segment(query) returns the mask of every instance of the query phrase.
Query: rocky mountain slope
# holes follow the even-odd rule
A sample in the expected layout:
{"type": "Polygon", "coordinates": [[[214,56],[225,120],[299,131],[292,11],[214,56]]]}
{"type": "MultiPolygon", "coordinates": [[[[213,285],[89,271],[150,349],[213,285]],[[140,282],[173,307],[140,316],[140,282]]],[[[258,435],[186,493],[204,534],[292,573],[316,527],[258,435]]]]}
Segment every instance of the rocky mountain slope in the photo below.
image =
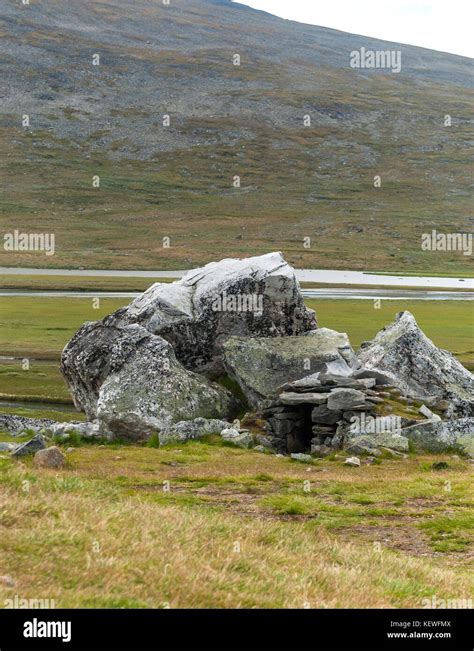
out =
{"type": "Polygon", "coordinates": [[[5,154],[0,173],[6,191],[0,204],[2,229],[56,233],[56,255],[48,257],[38,253],[3,253],[4,265],[143,268],[187,267],[213,259],[216,249],[222,256],[257,253],[280,248],[296,266],[466,272],[470,259],[458,251],[436,255],[420,251],[421,234],[435,228],[443,232],[472,230],[469,203],[469,124],[472,119],[472,61],[466,58],[291,22],[224,0],[171,0],[169,7],[158,0],[84,0],[74,3],[50,0],[23,5],[15,0],[4,0],[1,15],[2,90],[0,142],[5,154]],[[367,50],[401,50],[401,71],[353,69],[350,65],[350,52],[363,46],[367,50]],[[381,175],[382,187],[374,188],[374,175],[381,175]],[[171,247],[163,249],[163,238],[170,237],[171,247]],[[92,177],[100,176],[100,187],[93,187],[92,177]],[[234,187],[234,176],[240,176],[241,188],[234,187]],[[304,237],[312,239],[310,248],[303,247],[304,237]],[[445,115],[451,115],[452,126],[445,126],[445,115]]]}

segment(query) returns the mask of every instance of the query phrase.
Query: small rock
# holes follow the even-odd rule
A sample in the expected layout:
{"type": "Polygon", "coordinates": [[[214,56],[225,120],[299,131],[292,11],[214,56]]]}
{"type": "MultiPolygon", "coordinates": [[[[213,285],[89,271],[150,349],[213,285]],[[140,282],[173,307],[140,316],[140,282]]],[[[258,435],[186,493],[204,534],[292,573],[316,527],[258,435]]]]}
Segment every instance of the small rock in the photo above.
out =
{"type": "Polygon", "coordinates": [[[273,444],[272,440],[268,437],[257,433],[256,437],[255,437],[259,447],[269,448],[269,449],[273,448],[273,444]]]}
{"type": "MultiPolygon", "coordinates": [[[[375,446],[372,445],[368,442],[362,441],[358,441],[356,438],[351,444],[347,446],[346,451],[351,454],[366,455],[376,456],[380,456],[380,453],[375,446]]],[[[361,439],[364,437],[357,437],[361,439]]]]}
{"type": "Polygon", "coordinates": [[[265,452],[267,448],[264,448],[266,447],[262,445],[258,445],[254,447],[254,450],[258,452],[263,453],[265,452]]]}
{"type": "Polygon", "coordinates": [[[243,430],[240,431],[234,428],[227,428],[221,431],[221,437],[226,441],[238,447],[249,449],[253,446],[253,437],[251,433],[247,431],[243,430]]]}
{"type": "Polygon", "coordinates": [[[365,404],[365,395],[363,392],[356,389],[344,388],[338,388],[333,390],[328,399],[327,405],[329,410],[336,411],[349,411],[355,407],[364,406],[365,404]]]}
{"type": "Polygon", "coordinates": [[[54,446],[49,448],[38,451],[35,455],[33,462],[35,467],[40,468],[59,469],[63,468],[66,464],[66,460],[64,456],[58,447],[54,446]]]}
{"type": "Polygon", "coordinates": [[[441,417],[431,411],[427,406],[423,404],[418,410],[420,414],[421,414],[430,420],[439,421],[441,421],[441,417]]]}
{"type": "Polygon", "coordinates": [[[28,441],[16,447],[14,451],[10,455],[15,458],[34,454],[39,451],[45,449],[46,447],[44,440],[41,434],[37,434],[37,435],[28,441]]]}
{"type": "Polygon", "coordinates": [[[406,458],[406,455],[404,455],[400,452],[394,449],[386,447],[380,447],[380,451],[385,453],[385,454],[390,456],[393,458],[406,458]]]}
{"type": "Polygon", "coordinates": [[[75,452],[75,448],[74,447],[70,447],[68,448],[67,448],[66,452],[69,453],[73,452],[74,450],[75,452]]]}
{"type": "Polygon", "coordinates": [[[293,453],[289,456],[293,459],[300,462],[306,462],[304,463],[312,462],[313,460],[311,456],[307,454],[301,453],[293,453]]]}
{"type": "Polygon", "coordinates": [[[3,575],[5,576],[0,576],[0,584],[10,587],[14,587],[15,586],[15,582],[13,578],[12,577],[8,575],[3,575]]]}
{"type": "Polygon", "coordinates": [[[332,449],[324,445],[311,445],[311,454],[316,456],[323,457],[327,456],[332,453],[332,449]]]}
{"type": "Polygon", "coordinates": [[[360,467],[361,463],[359,458],[354,456],[355,457],[350,457],[345,460],[345,465],[347,465],[355,467],[360,467]]]}

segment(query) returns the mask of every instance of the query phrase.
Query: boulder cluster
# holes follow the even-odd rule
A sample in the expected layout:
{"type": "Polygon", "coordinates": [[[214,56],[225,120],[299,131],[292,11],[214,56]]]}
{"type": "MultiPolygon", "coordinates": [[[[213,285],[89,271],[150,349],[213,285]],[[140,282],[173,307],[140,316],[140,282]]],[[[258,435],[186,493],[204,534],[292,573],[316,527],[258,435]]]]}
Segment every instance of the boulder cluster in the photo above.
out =
{"type": "MultiPolygon", "coordinates": [[[[324,456],[342,447],[352,454],[374,453],[383,448],[406,453],[409,442],[427,451],[457,450],[474,456],[474,376],[448,352],[440,349],[421,331],[410,312],[402,312],[356,353],[347,335],[318,325],[315,313],[306,307],[294,271],[278,252],[240,260],[226,259],[189,272],[175,283],[157,283],[131,303],[100,321],[85,323],[65,347],[60,365],[77,409],[84,412],[88,421],[80,423],[27,422],[19,417],[0,416],[0,426],[18,435],[26,428],[40,434],[65,440],[73,434],[89,438],[143,442],[157,435],[160,446],[219,433],[228,444],[279,452],[303,460],[307,455],[324,456]]],[[[20,455],[38,450],[42,442],[37,438],[12,454],[20,455]]]]}
{"type": "Polygon", "coordinates": [[[235,416],[241,408],[240,400],[224,386],[223,345],[231,335],[250,337],[280,337],[301,335],[318,327],[314,313],[306,308],[293,270],[278,252],[244,260],[224,260],[187,273],[181,280],[173,283],[157,283],[126,307],[98,322],[85,324],[67,345],[62,353],[61,368],[77,408],[85,412],[89,420],[97,420],[102,430],[134,440],[146,438],[179,422],[198,418],[215,419],[235,416]]]}

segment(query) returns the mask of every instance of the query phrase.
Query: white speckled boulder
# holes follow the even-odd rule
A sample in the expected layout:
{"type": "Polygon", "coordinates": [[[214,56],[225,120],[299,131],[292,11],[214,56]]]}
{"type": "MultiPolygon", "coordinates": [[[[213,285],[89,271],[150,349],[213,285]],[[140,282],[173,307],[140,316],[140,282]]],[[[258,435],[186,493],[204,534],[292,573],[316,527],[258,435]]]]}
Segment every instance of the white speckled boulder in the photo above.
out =
{"type": "Polygon", "coordinates": [[[224,374],[222,346],[231,335],[261,337],[279,337],[304,334],[317,328],[314,313],[306,308],[293,270],[277,252],[266,255],[240,260],[224,260],[187,273],[181,280],[173,283],[157,283],[130,304],[99,322],[85,324],[67,345],[62,354],[61,369],[72,393],[76,407],[84,411],[91,420],[98,419],[110,432],[135,437],[180,421],[198,418],[227,418],[235,409],[235,400],[226,390],[195,372],[214,378],[224,374]]]}
{"type": "Polygon", "coordinates": [[[456,360],[452,354],[437,347],[421,330],[412,314],[406,311],[398,314],[394,322],[381,330],[372,341],[363,344],[358,354],[359,360],[364,368],[382,371],[404,394],[432,403],[437,400],[447,400],[450,404],[447,416],[468,417],[474,415],[474,376],[456,360]]]}
{"type": "Polygon", "coordinates": [[[104,428],[116,435],[132,439],[142,439],[177,422],[199,418],[219,418],[224,414],[234,413],[235,399],[227,390],[199,375],[184,368],[176,358],[171,345],[163,339],[150,333],[139,325],[132,325],[119,328],[98,322],[86,324],[80,332],[80,337],[69,344],[68,372],[76,406],[84,410],[90,420],[96,419],[104,428]]]}

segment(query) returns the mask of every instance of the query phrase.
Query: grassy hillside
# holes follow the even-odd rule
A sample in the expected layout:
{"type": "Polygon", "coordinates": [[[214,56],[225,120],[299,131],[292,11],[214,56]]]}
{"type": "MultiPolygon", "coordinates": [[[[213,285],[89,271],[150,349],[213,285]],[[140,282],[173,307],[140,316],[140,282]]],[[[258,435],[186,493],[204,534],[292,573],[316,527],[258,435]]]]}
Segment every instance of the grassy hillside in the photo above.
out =
{"type": "Polygon", "coordinates": [[[443,232],[471,231],[469,140],[473,93],[469,59],[285,21],[232,3],[209,0],[174,0],[168,8],[150,0],[66,3],[55,0],[23,6],[8,1],[0,27],[7,93],[0,109],[1,180],[5,190],[0,201],[1,231],[55,232],[57,254],[1,252],[3,265],[105,268],[190,268],[219,257],[256,254],[278,249],[297,267],[375,269],[462,274],[470,271],[470,258],[459,252],[432,253],[420,251],[421,234],[435,228],[443,232]],[[397,75],[388,70],[362,71],[349,68],[349,52],[360,47],[402,50],[402,71],[397,75]],[[382,176],[382,187],[373,188],[374,175],[382,176]],[[231,63],[234,53],[241,53],[241,66],[231,63]],[[100,66],[92,66],[92,54],[100,54],[100,66]],[[443,126],[446,113],[452,116],[452,127],[443,126]],[[100,176],[100,188],[91,187],[94,175],[100,176]],[[30,127],[21,127],[24,114],[30,117],[30,127]],[[234,176],[241,177],[241,188],[233,188],[234,176]],[[170,127],[162,126],[165,113],[171,117],[170,127]],[[303,248],[303,238],[311,238],[311,248],[303,248]],[[311,126],[303,126],[304,115],[311,116],[311,126]],[[164,237],[171,238],[171,248],[163,248],[164,237]]]}

